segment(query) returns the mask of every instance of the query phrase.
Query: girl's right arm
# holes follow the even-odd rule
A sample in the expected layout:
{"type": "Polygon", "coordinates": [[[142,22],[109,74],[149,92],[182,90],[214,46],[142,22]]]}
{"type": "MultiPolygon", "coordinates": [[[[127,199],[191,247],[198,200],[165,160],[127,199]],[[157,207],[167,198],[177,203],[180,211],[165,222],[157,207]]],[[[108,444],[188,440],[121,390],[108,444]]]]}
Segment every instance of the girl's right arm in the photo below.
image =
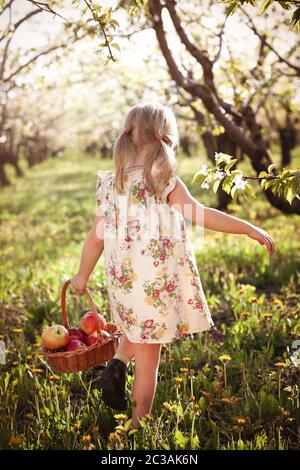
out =
{"type": "Polygon", "coordinates": [[[104,247],[103,229],[104,225],[104,220],[103,215],[97,215],[95,218],[94,223],[84,242],[82,251],[81,256],[79,268],[77,274],[71,278],[71,284],[76,291],[77,292],[82,295],[84,294],[90,275],[94,268],[103,251],[104,247]]]}
{"type": "Polygon", "coordinates": [[[168,202],[181,212],[185,218],[189,219],[194,225],[199,225],[212,230],[227,233],[240,234],[244,234],[253,239],[266,246],[271,256],[274,252],[274,242],[270,235],[265,231],[248,222],[213,208],[206,207],[198,202],[190,193],[183,181],[177,176],[177,179],[175,187],[168,195],[168,202]]]}

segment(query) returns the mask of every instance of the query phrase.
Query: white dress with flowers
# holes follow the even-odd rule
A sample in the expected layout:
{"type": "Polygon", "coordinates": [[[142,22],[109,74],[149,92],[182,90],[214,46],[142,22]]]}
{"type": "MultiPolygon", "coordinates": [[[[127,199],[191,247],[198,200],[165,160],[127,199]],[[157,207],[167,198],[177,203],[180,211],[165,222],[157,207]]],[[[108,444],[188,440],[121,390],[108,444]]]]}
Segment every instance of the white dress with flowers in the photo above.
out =
{"type": "Polygon", "coordinates": [[[125,195],[120,195],[115,191],[114,180],[115,176],[112,171],[98,171],[96,186],[97,215],[104,214],[104,251],[106,280],[112,319],[121,331],[125,332],[130,341],[138,343],[166,343],[189,334],[208,330],[214,325],[202,287],[191,242],[188,236],[183,215],[166,201],[167,195],[176,185],[176,176],[172,177],[163,192],[162,202],[158,203],[156,196],[145,187],[142,168],[128,173],[125,177],[125,195]]]}

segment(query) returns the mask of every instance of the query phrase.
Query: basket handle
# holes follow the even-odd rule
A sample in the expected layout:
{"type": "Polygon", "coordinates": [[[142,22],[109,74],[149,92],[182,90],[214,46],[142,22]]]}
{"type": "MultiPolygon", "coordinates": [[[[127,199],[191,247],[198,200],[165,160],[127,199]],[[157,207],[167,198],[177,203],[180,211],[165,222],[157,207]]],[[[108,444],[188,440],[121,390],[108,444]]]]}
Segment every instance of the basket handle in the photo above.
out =
{"type": "MultiPolygon", "coordinates": [[[[68,279],[68,280],[64,282],[62,289],[61,296],[61,301],[62,313],[63,321],[65,328],[69,329],[69,324],[66,306],[66,295],[67,289],[70,283],[71,283],[71,279],[68,279]]],[[[96,320],[97,330],[97,341],[102,341],[103,337],[98,316],[97,309],[97,308],[92,298],[91,292],[90,291],[88,287],[86,287],[86,295],[87,295],[90,307],[94,314],[96,320]]]]}

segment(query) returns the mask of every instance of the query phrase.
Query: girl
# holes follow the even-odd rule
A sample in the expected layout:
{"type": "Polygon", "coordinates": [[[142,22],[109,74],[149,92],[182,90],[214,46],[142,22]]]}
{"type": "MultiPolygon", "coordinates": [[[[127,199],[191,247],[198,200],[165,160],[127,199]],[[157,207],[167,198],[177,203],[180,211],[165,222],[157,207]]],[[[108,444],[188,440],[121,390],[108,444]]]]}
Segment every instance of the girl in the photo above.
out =
{"type": "Polygon", "coordinates": [[[150,414],[156,389],[158,369],[162,344],[192,333],[208,330],[214,325],[202,287],[191,242],[186,231],[185,219],[196,225],[212,230],[245,235],[265,245],[271,255],[274,251],[274,242],[268,233],[252,224],[214,209],[203,206],[192,196],[176,172],[175,148],[180,144],[175,116],[169,108],[160,104],[142,103],[131,108],[125,120],[125,127],[114,144],[113,153],[115,171],[97,171],[96,193],[97,209],[94,223],[84,243],[78,272],[70,281],[77,294],[84,294],[90,275],[103,251],[105,256],[105,270],[109,300],[114,322],[123,333],[115,356],[103,371],[100,381],[103,402],[118,410],[124,410],[128,407],[125,390],[127,365],[131,359],[135,358],[135,372],[132,390],[132,421],[138,425],[142,416],[150,414]]]}

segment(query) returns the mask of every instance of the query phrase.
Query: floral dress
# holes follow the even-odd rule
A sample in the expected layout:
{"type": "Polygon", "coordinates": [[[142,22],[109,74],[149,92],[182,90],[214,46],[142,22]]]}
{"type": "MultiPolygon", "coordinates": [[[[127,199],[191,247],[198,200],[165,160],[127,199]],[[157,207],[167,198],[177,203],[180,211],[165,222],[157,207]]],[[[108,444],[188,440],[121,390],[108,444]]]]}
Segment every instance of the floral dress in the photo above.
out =
{"type": "Polygon", "coordinates": [[[177,176],[173,176],[164,189],[161,202],[145,187],[142,168],[125,174],[125,195],[119,195],[115,190],[113,171],[97,171],[96,193],[96,214],[104,216],[104,257],[106,281],[112,318],[119,329],[124,332],[129,340],[136,343],[167,343],[189,334],[207,330],[214,326],[202,287],[191,242],[188,236],[183,215],[166,201],[168,193],[174,189],[177,176]]]}

